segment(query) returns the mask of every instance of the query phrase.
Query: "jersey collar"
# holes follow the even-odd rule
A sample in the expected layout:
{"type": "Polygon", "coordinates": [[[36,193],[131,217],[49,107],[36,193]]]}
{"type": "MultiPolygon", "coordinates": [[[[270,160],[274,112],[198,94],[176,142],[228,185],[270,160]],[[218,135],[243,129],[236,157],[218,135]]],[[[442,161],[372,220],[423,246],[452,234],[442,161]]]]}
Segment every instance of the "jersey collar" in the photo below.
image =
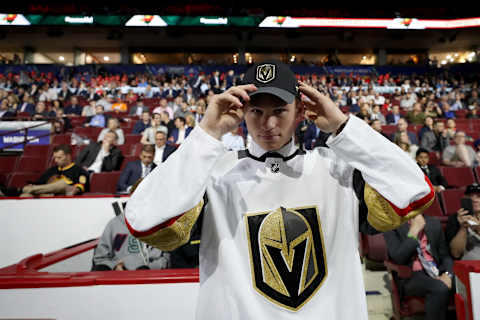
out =
{"type": "Polygon", "coordinates": [[[297,155],[302,155],[306,153],[301,149],[296,148],[293,137],[285,146],[278,150],[272,151],[267,151],[262,148],[256,143],[252,139],[249,149],[243,150],[238,151],[239,159],[246,157],[249,157],[255,160],[263,162],[268,158],[281,158],[285,162],[293,158],[297,155]]]}

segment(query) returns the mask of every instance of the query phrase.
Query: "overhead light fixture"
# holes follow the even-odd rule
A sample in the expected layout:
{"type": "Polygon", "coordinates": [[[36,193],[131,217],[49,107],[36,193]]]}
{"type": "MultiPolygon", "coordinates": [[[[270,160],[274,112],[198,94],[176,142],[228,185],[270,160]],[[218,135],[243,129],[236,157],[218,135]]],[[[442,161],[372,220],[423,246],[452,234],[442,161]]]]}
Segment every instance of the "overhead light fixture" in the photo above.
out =
{"type": "Polygon", "coordinates": [[[65,59],[65,57],[63,56],[59,56],[59,60],[61,61],[64,61],[65,59]]]}
{"type": "Polygon", "coordinates": [[[444,65],[448,62],[446,60],[442,60],[441,63],[443,65],[444,65]]]}
{"type": "Polygon", "coordinates": [[[103,59],[104,61],[108,61],[111,59],[107,56],[104,56],[103,59]]]}

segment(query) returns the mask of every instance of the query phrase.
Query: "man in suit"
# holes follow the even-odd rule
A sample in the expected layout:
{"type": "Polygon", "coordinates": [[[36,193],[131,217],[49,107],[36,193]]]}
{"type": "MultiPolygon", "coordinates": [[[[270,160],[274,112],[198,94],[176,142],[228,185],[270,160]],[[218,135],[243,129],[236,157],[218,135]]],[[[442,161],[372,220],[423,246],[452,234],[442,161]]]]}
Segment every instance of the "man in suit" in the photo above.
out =
{"type": "Polygon", "coordinates": [[[183,143],[192,130],[193,128],[189,127],[185,127],[186,120],[182,117],[177,117],[174,122],[175,126],[175,127],[170,134],[169,140],[170,142],[175,144],[179,144],[183,143]]]}
{"type": "Polygon", "coordinates": [[[395,132],[391,138],[391,141],[395,141],[395,140],[402,132],[406,132],[408,136],[411,145],[412,144],[418,145],[418,141],[416,133],[407,130],[408,128],[408,123],[405,118],[400,118],[397,123],[397,132],[395,132]]]}
{"type": "Polygon", "coordinates": [[[143,101],[138,101],[136,105],[130,108],[129,115],[136,116],[140,116],[145,112],[149,112],[149,107],[145,106],[144,107],[143,101]]]}
{"type": "Polygon", "coordinates": [[[122,172],[117,183],[117,192],[129,193],[132,187],[139,179],[143,178],[151,172],[157,165],[153,162],[155,155],[155,146],[148,144],[147,145],[143,145],[139,160],[133,161],[128,163],[122,172]]]}
{"type": "Polygon", "coordinates": [[[66,107],[64,111],[67,116],[80,116],[82,112],[83,107],[79,105],[77,97],[73,96],[71,98],[71,103],[70,105],[66,107]]]}
{"type": "Polygon", "coordinates": [[[135,123],[134,127],[132,131],[132,134],[139,134],[143,133],[143,131],[151,126],[151,123],[150,114],[148,110],[149,109],[145,110],[144,110],[141,115],[141,119],[135,123]]]}
{"type": "Polygon", "coordinates": [[[119,169],[123,159],[123,156],[120,149],[115,146],[118,137],[115,131],[109,130],[105,135],[102,141],[98,142],[91,142],[88,146],[83,149],[77,157],[76,163],[86,170],[94,173],[114,171],[119,169]]]}
{"type": "Polygon", "coordinates": [[[424,216],[420,214],[398,228],[394,230],[384,233],[389,257],[397,264],[402,265],[406,265],[412,268],[412,274],[411,278],[405,279],[395,279],[399,286],[401,294],[425,297],[425,309],[426,315],[425,319],[429,320],[438,319],[442,320],[446,318],[450,293],[454,292],[453,271],[453,261],[450,256],[449,251],[439,219],[428,216],[424,216]]]}
{"type": "Polygon", "coordinates": [[[84,125],[86,127],[99,127],[104,128],[106,127],[108,122],[109,116],[104,113],[104,107],[101,105],[96,105],[95,108],[95,115],[89,117],[88,116],[84,125]]]}
{"type": "Polygon", "coordinates": [[[16,111],[19,113],[22,112],[27,112],[31,115],[33,115],[35,112],[35,105],[31,103],[30,94],[29,96],[28,92],[25,92],[22,99],[22,103],[19,105],[18,106],[16,111]]]}
{"type": "Polygon", "coordinates": [[[437,167],[429,164],[429,151],[423,148],[419,148],[416,153],[416,159],[417,163],[421,169],[430,180],[434,188],[436,193],[439,193],[443,191],[447,188],[448,184],[445,178],[437,167]]]}
{"type": "Polygon", "coordinates": [[[386,117],[387,124],[397,124],[398,120],[401,118],[399,106],[398,105],[394,105],[392,108],[392,110],[386,117]]]}
{"type": "Polygon", "coordinates": [[[165,133],[161,131],[157,131],[155,135],[155,156],[153,162],[157,165],[158,165],[166,160],[176,149],[175,147],[166,143],[167,139],[167,137],[165,133]]]}
{"type": "Polygon", "coordinates": [[[445,124],[441,121],[437,120],[434,124],[432,131],[428,131],[423,134],[421,140],[421,144],[420,146],[430,152],[434,151],[440,154],[450,143],[450,139],[445,128],[445,124]]]}

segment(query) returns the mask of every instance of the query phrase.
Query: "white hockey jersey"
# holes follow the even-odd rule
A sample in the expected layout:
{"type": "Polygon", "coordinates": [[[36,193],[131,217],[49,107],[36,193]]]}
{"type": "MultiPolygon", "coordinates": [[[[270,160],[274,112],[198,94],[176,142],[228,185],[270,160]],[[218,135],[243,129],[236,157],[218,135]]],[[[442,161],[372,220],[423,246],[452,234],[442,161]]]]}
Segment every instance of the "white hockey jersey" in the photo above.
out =
{"type": "Polygon", "coordinates": [[[331,136],[327,141],[329,148],[320,148],[310,151],[297,150],[292,142],[274,153],[263,150],[253,142],[250,149],[238,152],[227,152],[220,141],[216,140],[199,127],[195,128],[182,146],[168,160],[158,167],[141,183],[128,202],[126,210],[126,222],[132,234],[162,250],[170,250],[188,241],[190,230],[204,207],[200,252],[200,288],[196,319],[343,319],[368,319],[365,292],[358,250],[359,212],[359,201],[353,187],[353,171],[359,170],[365,182],[363,199],[368,207],[368,224],[381,232],[395,228],[428,207],[434,199],[434,192],[428,180],[408,155],[356,117],[351,117],[339,136],[331,136]]]}

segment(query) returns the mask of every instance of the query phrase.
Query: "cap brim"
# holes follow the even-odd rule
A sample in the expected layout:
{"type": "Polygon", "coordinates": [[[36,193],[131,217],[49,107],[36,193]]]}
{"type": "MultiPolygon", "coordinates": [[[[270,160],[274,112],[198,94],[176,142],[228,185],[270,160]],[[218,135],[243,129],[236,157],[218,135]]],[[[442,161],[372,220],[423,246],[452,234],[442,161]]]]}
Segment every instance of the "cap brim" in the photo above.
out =
{"type": "Polygon", "coordinates": [[[249,93],[249,96],[253,96],[258,94],[263,93],[271,94],[279,98],[284,101],[288,104],[290,104],[294,102],[295,96],[291,93],[283,89],[278,88],[274,87],[256,87],[258,88],[255,92],[249,93]]]}

